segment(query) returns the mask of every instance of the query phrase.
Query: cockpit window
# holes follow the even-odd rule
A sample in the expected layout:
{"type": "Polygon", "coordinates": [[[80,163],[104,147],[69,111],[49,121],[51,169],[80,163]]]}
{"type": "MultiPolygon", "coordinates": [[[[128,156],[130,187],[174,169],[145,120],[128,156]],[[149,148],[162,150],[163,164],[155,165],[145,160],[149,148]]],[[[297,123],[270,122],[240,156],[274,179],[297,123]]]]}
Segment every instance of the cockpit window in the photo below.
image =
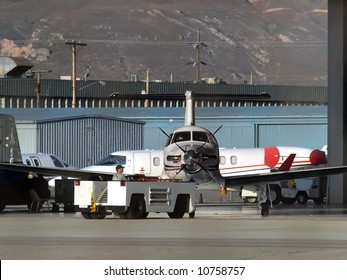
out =
{"type": "Polygon", "coordinates": [[[125,165],[126,163],[126,156],[114,155],[110,155],[100,161],[94,165],[116,165],[120,164],[121,165],[125,165]]]}
{"type": "Polygon", "coordinates": [[[53,155],[50,155],[51,158],[53,162],[56,167],[63,168],[65,167],[63,163],[60,159],[53,155]]]}
{"type": "Polygon", "coordinates": [[[206,142],[208,141],[208,137],[206,133],[206,132],[197,131],[193,131],[193,140],[196,141],[206,142]]]}
{"type": "Polygon", "coordinates": [[[182,132],[176,132],[173,137],[172,142],[179,142],[186,141],[190,141],[190,131],[186,131],[182,132]]]}
{"type": "Polygon", "coordinates": [[[214,136],[210,132],[198,131],[193,131],[193,139],[194,141],[198,141],[205,142],[213,144],[217,144],[217,142],[214,136]]]}

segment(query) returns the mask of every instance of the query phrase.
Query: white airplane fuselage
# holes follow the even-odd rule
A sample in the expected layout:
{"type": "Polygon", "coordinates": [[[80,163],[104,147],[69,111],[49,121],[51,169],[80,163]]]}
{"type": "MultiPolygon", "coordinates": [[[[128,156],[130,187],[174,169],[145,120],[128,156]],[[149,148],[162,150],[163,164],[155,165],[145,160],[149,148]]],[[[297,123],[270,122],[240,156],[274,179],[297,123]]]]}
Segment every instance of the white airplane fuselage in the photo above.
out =
{"type": "MultiPolygon", "coordinates": [[[[292,169],[298,169],[310,166],[314,166],[326,163],[325,154],[323,151],[300,147],[278,146],[270,146],[263,148],[227,148],[219,148],[218,168],[213,173],[217,180],[222,180],[234,176],[269,173],[280,166],[290,154],[297,154],[292,165],[292,169]]],[[[189,181],[189,179],[201,184],[201,189],[218,189],[218,185],[212,177],[203,170],[195,173],[191,173],[186,176],[185,172],[180,172],[177,176],[177,172],[181,169],[180,162],[175,166],[166,166],[164,158],[165,154],[163,150],[136,150],[132,151],[120,151],[112,153],[106,158],[95,165],[90,166],[83,169],[93,171],[106,172],[112,174],[115,172],[115,168],[117,164],[121,164],[126,167],[124,169],[124,174],[130,176],[140,174],[151,177],[175,178],[189,181]]],[[[181,143],[183,148],[185,146],[181,143]]]]}

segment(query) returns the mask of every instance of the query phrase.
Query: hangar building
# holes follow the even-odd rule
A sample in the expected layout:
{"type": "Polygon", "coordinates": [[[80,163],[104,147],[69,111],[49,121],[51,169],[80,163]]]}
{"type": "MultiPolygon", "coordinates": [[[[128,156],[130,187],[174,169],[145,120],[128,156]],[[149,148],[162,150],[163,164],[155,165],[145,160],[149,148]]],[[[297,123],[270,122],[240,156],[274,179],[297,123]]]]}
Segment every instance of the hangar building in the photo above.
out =
{"type": "MultiPolygon", "coordinates": [[[[119,150],[152,149],[162,149],[166,141],[166,137],[159,128],[169,133],[184,124],[184,108],[145,108],[82,108],[20,109],[2,109],[2,113],[14,115],[16,120],[22,153],[34,153],[39,152],[52,153],[62,158],[71,165],[82,167],[95,163],[111,152],[119,150]]],[[[196,108],[196,125],[205,127],[214,132],[220,125],[224,125],[216,134],[220,147],[234,147],[238,148],[259,147],[270,145],[295,146],[314,148],[321,148],[327,144],[327,106],[271,106],[269,107],[252,107],[196,108]]]]}

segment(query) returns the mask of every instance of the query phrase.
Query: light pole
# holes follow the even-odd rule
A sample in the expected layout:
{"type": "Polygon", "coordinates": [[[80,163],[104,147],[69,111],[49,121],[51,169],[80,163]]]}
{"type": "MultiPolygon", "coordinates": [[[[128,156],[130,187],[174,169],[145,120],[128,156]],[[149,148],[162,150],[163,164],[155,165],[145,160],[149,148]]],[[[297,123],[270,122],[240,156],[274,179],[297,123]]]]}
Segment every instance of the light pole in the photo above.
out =
{"type": "Polygon", "coordinates": [[[87,46],[86,42],[80,41],[70,40],[66,40],[65,43],[66,44],[71,46],[72,54],[72,108],[75,108],[76,106],[76,58],[77,52],[76,47],[79,46],[87,46]]]}

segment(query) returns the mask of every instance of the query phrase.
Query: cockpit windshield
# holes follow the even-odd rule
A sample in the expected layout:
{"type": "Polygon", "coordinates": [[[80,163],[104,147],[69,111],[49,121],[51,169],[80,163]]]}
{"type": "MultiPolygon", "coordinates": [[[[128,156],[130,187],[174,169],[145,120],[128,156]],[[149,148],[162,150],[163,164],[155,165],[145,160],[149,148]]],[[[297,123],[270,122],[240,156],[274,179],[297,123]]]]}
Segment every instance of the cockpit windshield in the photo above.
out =
{"type": "Polygon", "coordinates": [[[213,144],[217,144],[217,142],[214,136],[210,132],[198,131],[193,131],[193,140],[195,141],[199,141],[213,144]]]}
{"type": "Polygon", "coordinates": [[[179,142],[186,141],[190,141],[191,137],[190,136],[190,131],[185,131],[181,132],[176,132],[173,137],[172,142],[179,142]]]}
{"type": "Polygon", "coordinates": [[[110,155],[95,164],[96,165],[116,165],[120,164],[121,165],[125,165],[126,163],[126,156],[116,155],[110,155]]]}
{"type": "Polygon", "coordinates": [[[170,139],[168,139],[168,141],[167,146],[170,142],[172,143],[186,141],[192,141],[190,140],[204,142],[213,144],[217,144],[217,140],[215,138],[213,134],[207,131],[184,131],[182,132],[177,132],[173,135],[170,135],[170,139]],[[192,133],[192,137],[191,139],[191,135],[192,133]]]}

